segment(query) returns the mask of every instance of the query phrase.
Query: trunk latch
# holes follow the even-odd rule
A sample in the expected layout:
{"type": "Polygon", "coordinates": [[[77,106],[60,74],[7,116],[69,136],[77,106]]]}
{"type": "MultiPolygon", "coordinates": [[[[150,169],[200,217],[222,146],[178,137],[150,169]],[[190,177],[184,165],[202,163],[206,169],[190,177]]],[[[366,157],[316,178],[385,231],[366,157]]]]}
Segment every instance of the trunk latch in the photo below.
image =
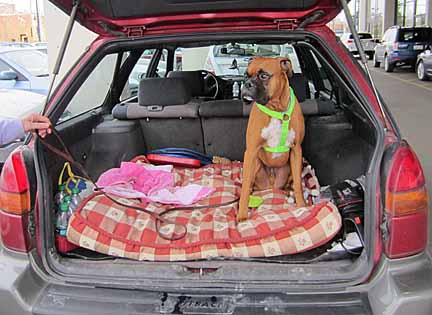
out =
{"type": "Polygon", "coordinates": [[[297,22],[297,20],[295,19],[276,19],[278,20],[274,20],[274,22],[277,26],[277,30],[293,30],[298,27],[297,22]]]}
{"type": "Polygon", "coordinates": [[[129,26],[124,28],[128,37],[141,37],[144,35],[146,28],[145,26],[129,26]]]}

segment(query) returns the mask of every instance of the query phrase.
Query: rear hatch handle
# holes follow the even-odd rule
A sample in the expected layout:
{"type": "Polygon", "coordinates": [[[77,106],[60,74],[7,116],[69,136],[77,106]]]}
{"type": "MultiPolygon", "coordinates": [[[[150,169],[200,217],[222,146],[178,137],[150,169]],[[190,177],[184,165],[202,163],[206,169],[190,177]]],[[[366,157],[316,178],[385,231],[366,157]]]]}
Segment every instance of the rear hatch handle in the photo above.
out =
{"type": "Polygon", "coordinates": [[[377,88],[371,75],[368,67],[367,60],[363,47],[349,10],[348,5],[346,0],[340,0],[343,8],[348,25],[354,40],[354,42],[360,55],[361,62],[365,70],[370,82],[375,96],[380,109],[381,114],[383,118],[383,122],[385,131],[388,129],[387,122],[387,115],[384,109],[384,107],[378,94],[377,88]]]}

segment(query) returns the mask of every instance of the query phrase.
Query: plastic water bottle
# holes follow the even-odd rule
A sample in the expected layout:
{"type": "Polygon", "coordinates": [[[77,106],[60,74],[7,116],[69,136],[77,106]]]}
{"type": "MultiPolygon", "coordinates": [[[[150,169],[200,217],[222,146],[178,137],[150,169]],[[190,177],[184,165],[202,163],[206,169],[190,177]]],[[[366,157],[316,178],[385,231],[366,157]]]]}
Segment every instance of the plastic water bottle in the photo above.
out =
{"type": "Polygon", "coordinates": [[[76,187],[72,189],[71,204],[72,208],[73,206],[74,211],[78,208],[82,201],[82,199],[80,195],[80,189],[76,187]]]}
{"type": "Polygon", "coordinates": [[[72,201],[72,197],[70,195],[66,195],[68,196],[65,196],[64,201],[63,203],[67,205],[67,211],[69,216],[71,216],[74,212],[74,208],[71,201],[72,201]]]}
{"type": "Polygon", "coordinates": [[[56,228],[57,233],[62,236],[66,236],[69,218],[68,205],[67,203],[61,203],[60,206],[59,211],[57,215],[56,228]]]}
{"type": "Polygon", "coordinates": [[[55,196],[55,204],[58,208],[62,202],[65,196],[67,196],[66,187],[65,185],[59,185],[58,187],[58,191],[55,196]]]}
{"type": "Polygon", "coordinates": [[[239,98],[240,93],[239,92],[239,88],[240,86],[236,80],[233,85],[233,98],[239,98]]]}

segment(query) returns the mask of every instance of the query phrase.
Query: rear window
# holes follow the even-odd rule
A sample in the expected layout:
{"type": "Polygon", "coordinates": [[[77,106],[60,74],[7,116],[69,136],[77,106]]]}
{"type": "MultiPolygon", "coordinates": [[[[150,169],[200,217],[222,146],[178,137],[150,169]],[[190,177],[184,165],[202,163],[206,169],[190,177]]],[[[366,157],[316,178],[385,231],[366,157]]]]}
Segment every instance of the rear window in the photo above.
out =
{"type": "Polygon", "coordinates": [[[431,30],[429,29],[412,29],[410,30],[400,30],[399,33],[399,37],[398,41],[401,42],[424,42],[431,41],[432,39],[431,30]]]}

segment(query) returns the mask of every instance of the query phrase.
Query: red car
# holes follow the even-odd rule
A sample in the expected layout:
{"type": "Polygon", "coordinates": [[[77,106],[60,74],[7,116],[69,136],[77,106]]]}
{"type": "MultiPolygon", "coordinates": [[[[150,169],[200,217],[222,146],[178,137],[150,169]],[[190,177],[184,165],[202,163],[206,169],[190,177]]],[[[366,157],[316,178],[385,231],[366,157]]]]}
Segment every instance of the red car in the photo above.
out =
{"type": "MultiPolygon", "coordinates": [[[[328,251],[310,251],[275,259],[222,259],[176,262],[135,261],[101,254],[83,249],[68,254],[60,253],[55,243],[55,214],[53,200],[57,179],[65,160],[42,146],[40,139],[33,139],[12,153],[6,162],[0,180],[0,229],[2,241],[0,255],[0,309],[2,314],[345,314],[432,314],[432,263],[427,250],[429,205],[422,168],[413,150],[403,138],[387,107],[376,96],[371,82],[363,69],[342,45],[326,24],[342,10],[340,2],[334,0],[280,1],[231,0],[217,1],[175,0],[105,0],[49,0],[67,14],[76,14],[77,21],[99,35],[50,96],[46,112],[77,161],[83,164],[93,178],[124,161],[158,148],[181,147],[238,160],[243,158],[247,114],[237,92],[244,78],[240,76],[216,76],[203,70],[208,46],[229,44],[235,48],[247,43],[250,48],[236,51],[237,58],[262,54],[253,47],[267,45],[262,53],[280,55],[279,48],[289,44],[294,48],[298,67],[290,81],[305,115],[306,133],[302,152],[314,168],[322,186],[364,176],[364,248],[356,255],[329,256],[328,251]],[[138,60],[150,50],[154,51],[145,76],[148,83],[166,79],[158,77],[158,65],[162,55],[167,52],[166,76],[181,78],[189,96],[172,89],[155,88],[135,95],[128,90],[128,79],[138,60]],[[176,49],[182,49],[182,71],[174,71],[176,49]],[[67,109],[69,118],[56,122],[67,109]]],[[[58,146],[56,139],[48,136],[49,143],[58,146]]]]}

